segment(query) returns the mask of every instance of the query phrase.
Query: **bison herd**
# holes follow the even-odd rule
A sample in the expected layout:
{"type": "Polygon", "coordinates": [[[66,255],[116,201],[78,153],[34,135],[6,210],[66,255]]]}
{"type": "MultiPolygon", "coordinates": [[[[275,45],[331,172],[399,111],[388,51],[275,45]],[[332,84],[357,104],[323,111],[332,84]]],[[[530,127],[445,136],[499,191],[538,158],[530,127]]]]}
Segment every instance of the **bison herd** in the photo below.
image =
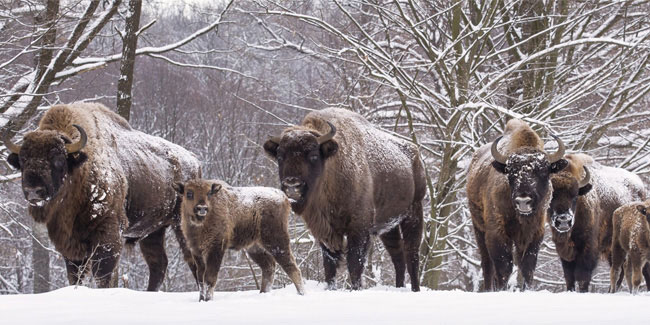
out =
{"type": "MultiPolygon", "coordinates": [[[[419,252],[424,225],[422,202],[426,193],[425,169],[416,145],[378,130],[358,113],[332,108],[308,113],[301,124],[289,127],[263,144],[264,152],[277,163],[281,190],[261,187],[233,187],[222,181],[202,179],[200,163],[194,154],[170,142],[132,129],[127,121],[101,104],[76,103],[51,107],[42,118],[37,129],[26,134],[20,146],[5,138],[9,164],[22,172],[22,189],[34,221],[46,224],[50,238],[64,259],[70,284],[78,284],[91,271],[99,287],[115,286],[115,271],[123,246],[138,243],[149,270],[148,290],[157,291],[164,279],[168,262],[164,247],[166,229],[171,226],[199,289],[199,300],[211,300],[224,253],[227,249],[245,250],[262,271],[261,293],[271,290],[276,261],[287,274],[300,294],[304,293],[303,281],[290,247],[288,220],[291,210],[302,217],[322,251],[325,280],[329,289],[336,289],[335,274],[345,256],[352,289],[362,289],[362,277],[371,236],[378,235],[394,263],[396,287],[403,287],[408,271],[412,291],[419,291],[419,252]]],[[[604,166],[585,154],[567,154],[561,139],[553,135],[559,150],[548,154],[541,137],[522,120],[513,119],[508,122],[503,135],[475,151],[467,172],[467,199],[481,260],[484,291],[505,290],[515,264],[520,272],[522,291],[531,285],[539,251],[547,223],[563,268],[567,290],[588,291],[594,269],[602,257],[612,266],[610,292],[616,292],[625,276],[630,292],[637,292],[643,275],[650,290],[650,200],[646,201],[644,186],[639,177],[625,170],[604,166]]]]}

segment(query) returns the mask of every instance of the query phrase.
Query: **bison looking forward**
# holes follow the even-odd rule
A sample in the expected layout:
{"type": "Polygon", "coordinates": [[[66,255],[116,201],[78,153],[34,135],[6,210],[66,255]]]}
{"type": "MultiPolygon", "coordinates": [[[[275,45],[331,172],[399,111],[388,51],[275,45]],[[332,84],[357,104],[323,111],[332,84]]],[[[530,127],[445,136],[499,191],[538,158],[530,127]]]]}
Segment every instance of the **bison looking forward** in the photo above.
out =
{"type": "Polygon", "coordinates": [[[330,108],[308,114],[300,125],[286,128],[279,137],[273,137],[264,144],[265,151],[277,160],[282,189],[290,199],[293,211],[302,216],[313,235],[321,244],[326,281],[329,288],[334,289],[336,270],[343,253],[347,250],[347,264],[353,290],[360,289],[362,285],[362,276],[371,234],[378,234],[390,255],[396,271],[396,286],[404,286],[405,264],[411,279],[411,289],[419,292],[419,246],[421,241],[423,220],[422,201],[426,191],[423,166],[419,157],[418,149],[412,144],[389,135],[375,128],[360,115],[343,109],[330,108]],[[347,237],[347,247],[343,244],[347,237]]]}
{"type": "Polygon", "coordinates": [[[619,168],[603,166],[593,160],[590,156],[583,154],[570,154],[565,157],[570,164],[563,171],[552,176],[553,193],[548,212],[548,220],[552,233],[552,237],[562,264],[567,290],[574,291],[578,282],[578,291],[584,292],[588,291],[593,271],[597,266],[599,254],[610,260],[610,254],[612,234],[612,214],[619,206],[630,202],[645,199],[644,187],[640,178],[634,174],[619,168]]]}
{"type": "Polygon", "coordinates": [[[150,272],[148,290],[157,290],[164,279],[167,265],[164,243],[165,230],[172,223],[186,258],[191,258],[178,225],[179,209],[175,192],[169,184],[200,176],[199,162],[192,154],[180,147],[164,140],[131,129],[127,121],[100,104],[76,104],[54,106],[43,116],[37,130],[27,133],[21,147],[5,139],[5,143],[10,152],[8,163],[22,171],[22,188],[29,205],[29,212],[36,222],[46,223],[48,234],[55,247],[64,257],[70,284],[80,283],[89,268],[102,288],[113,285],[111,278],[119,258],[123,243],[123,236],[131,242],[140,239],[140,247],[150,272]]]}
{"type": "Polygon", "coordinates": [[[481,263],[484,279],[484,290],[488,291],[493,290],[495,285],[497,290],[505,290],[513,267],[513,254],[524,280],[522,289],[531,284],[537,260],[538,251],[543,238],[546,213],[551,197],[550,174],[559,172],[568,165],[564,158],[564,145],[558,137],[558,152],[548,155],[544,152],[542,140],[524,121],[513,119],[507,123],[504,136],[498,138],[491,144],[484,145],[475,152],[469,168],[467,179],[467,193],[470,211],[481,258],[481,263]],[[497,146],[502,141],[502,147],[497,146]]]}

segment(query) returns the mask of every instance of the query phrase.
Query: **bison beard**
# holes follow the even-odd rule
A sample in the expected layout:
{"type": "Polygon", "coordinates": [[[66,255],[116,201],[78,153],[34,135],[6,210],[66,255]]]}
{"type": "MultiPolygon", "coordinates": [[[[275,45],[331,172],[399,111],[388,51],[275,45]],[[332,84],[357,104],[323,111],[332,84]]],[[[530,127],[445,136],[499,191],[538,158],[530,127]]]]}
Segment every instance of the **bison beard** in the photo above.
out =
{"type": "Polygon", "coordinates": [[[263,146],[267,154],[277,160],[281,187],[290,199],[292,209],[304,219],[311,232],[319,242],[322,250],[325,279],[330,289],[336,288],[335,275],[341,260],[347,251],[347,263],[352,289],[360,289],[371,234],[378,234],[390,255],[396,271],[396,286],[404,287],[405,271],[409,272],[412,291],[419,291],[419,246],[421,241],[423,221],[422,200],[425,194],[424,169],[415,146],[376,129],[362,116],[346,110],[330,108],[308,114],[300,125],[285,129],[280,136],[270,138],[263,146]]]}
{"type": "Polygon", "coordinates": [[[5,144],[11,152],[7,161],[14,167],[21,170],[24,195],[30,204],[29,212],[35,221],[45,223],[50,237],[57,251],[63,255],[70,284],[79,284],[87,272],[91,271],[101,288],[115,285],[112,276],[117,264],[125,238],[129,244],[140,240],[140,247],[150,272],[148,290],[157,291],[166,274],[167,258],[164,248],[165,229],[172,225],[186,260],[194,267],[179,227],[179,207],[174,190],[168,188],[170,183],[200,176],[199,162],[193,155],[182,148],[166,141],[131,129],[127,121],[100,104],[75,103],[73,104],[52,106],[41,119],[38,129],[25,135],[23,144],[19,146],[5,139],[5,144]]]}
{"type": "Polygon", "coordinates": [[[513,267],[513,257],[523,277],[522,290],[531,285],[539,248],[543,238],[546,209],[551,196],[550,175],[560,171],[568,164],[563,158],[564,146],[561,140],[556,137],[559,147],[558,152],[548,155],[544,152],[542,139],[523,121],[512,119],[507,124],[505,134],[490,144],[485,145],[475,152],[468,171],[467,193],[470,211],[480,254],[484,280],[483,291],[505,290],[513,267]],[[497,149],[500,139],[505,140],[501,149],[497,149]]]}

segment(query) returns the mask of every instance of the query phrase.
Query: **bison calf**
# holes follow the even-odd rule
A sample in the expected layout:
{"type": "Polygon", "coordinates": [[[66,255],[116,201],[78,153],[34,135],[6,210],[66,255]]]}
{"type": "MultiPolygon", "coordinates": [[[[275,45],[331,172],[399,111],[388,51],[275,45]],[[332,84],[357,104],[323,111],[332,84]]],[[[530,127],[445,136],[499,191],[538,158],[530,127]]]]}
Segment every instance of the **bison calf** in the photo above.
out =
{"type": "Polygon", "coordinates": [[[199,284],[200,295],[199,300],[211,300],[224,253],[226,249],[247,249],[248,255],[262,268],[262,279],[261,292],[267,292],[271,290],[274,274],[275,262],[278,262],[294,283],[299,294],[304,294],[302,278],[291,252],[288,230],[288,217],[291,209],[288,200],[279,190],[261,187],[232,187],[221,181],[202,180],[196,179],[184,183],[175,183],[174,188],[183,197],[181,207],[181,226],[197,267],[196,274],[199,284]]]}
{"type": "Polygon", "coordinates": [[[612,265],[610,273],[610,292],[615,292],[619,289],[620,283],[616,283],[622,266],[624,262],[624,272],[629,289],[631,293],[637,293],[639,289],[642,274],[645,276],[647,285],[650,256],[650,200],[643,202],[630,203],[619,208],[614,212],[613,219],[612,260],[612,265]]]}

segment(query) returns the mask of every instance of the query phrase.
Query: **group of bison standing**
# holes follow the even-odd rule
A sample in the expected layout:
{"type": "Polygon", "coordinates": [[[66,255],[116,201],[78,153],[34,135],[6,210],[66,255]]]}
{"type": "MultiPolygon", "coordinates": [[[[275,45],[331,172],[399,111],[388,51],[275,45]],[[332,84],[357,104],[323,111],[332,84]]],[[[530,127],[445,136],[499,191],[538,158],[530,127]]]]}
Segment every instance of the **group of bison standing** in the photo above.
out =
{"type": "MultiPolygon", "coordinates": [[[[288,127],[280,135],[271,137],[262,145],[267,155],[277,161],[281,190],[262,187],[233,187],[222,181],[202,179],[200,163],[192,153],[170,142],[132,129],[128,122],[101,104],[76,103],[51,107],[41,119],[38,129],[26,134],[20,146],[5,138],[9,164],[22,172],[22,190],[29,204],[29,212],[36,222],[45,223],[54,246],[63,255],[70,284],[79,284],[90,271],[100,287],[114,286],[117,279],[114,275],[123,245],[138,243],[149,269],[148,290],[157,291],[164,279],[168,262],[164,248],[165,232],[170,225],[200,290],[200,300],[211,300],[222,260],[227,249],[244,249],[262,271],[261,292],[271,290],[276,262],[287,273],[300,295],[304,293],[303,281],[290,247],[288,220],[291,210],[300,215],[321,247],[327,288],[336,289],[335,274],[345,255],[352,289],[362,288],[362,275],[372,234],[380,237],[394,264],[397,288],[405,286],[405,272],[409,273],[412,291],[419,291],[419,250],[423,229],[423,200],[426,193],[425,171],[417,146],[374,128],[365,118],[347,110],[330,108],[309,113],[300,125],[288,127]]],[[[508,122],[503,136],[477,150],[468,169],[467,194],[484,276],[484,290],[505,290],[515,263],[523,277],[522,290],[531,284],[546,221],[550,226],[569,290],[587,291],[600,255],[611,264],[612,293],[619,287],[624,275],[632,292],[638,290],[642,274],[650,286],[650,201],[642,202],[646,195],[640,178],[621,169],[602,166],[585,154],[566,154],[562,140],[556,137],[560,149],[548,155],[540,138],[525,122],[515,119],[508,122]]]]}

